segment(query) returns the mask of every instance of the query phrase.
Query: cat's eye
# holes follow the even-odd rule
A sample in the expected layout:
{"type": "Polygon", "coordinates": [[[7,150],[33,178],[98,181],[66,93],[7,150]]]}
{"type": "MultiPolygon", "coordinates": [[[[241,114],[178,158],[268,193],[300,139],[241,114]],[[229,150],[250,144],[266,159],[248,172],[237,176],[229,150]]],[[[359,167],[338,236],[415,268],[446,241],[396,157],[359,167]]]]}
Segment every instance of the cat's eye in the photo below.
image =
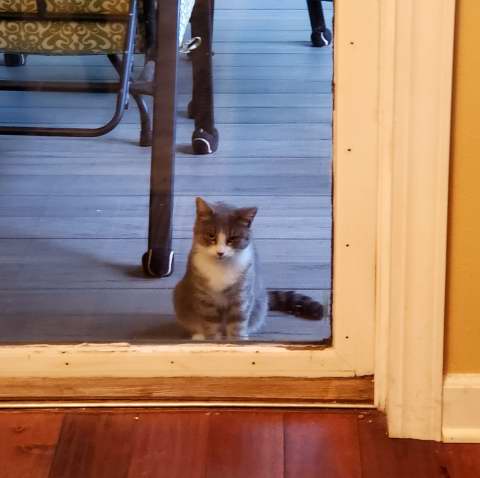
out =
{"type": "Polygon", "coordinates": [[[229,245],[230,245],[235,242],[239,240],[241,238],[238,236],[231,236],[233,237],[229,237],[226,242],[228,246],[229,245]]]}
{"type": "Polygon", "coordinates": [[[213,233],[209,233],[208,232],[207,237],[210,241],[214,241],[216,239],[216,235],[213,233]]]}

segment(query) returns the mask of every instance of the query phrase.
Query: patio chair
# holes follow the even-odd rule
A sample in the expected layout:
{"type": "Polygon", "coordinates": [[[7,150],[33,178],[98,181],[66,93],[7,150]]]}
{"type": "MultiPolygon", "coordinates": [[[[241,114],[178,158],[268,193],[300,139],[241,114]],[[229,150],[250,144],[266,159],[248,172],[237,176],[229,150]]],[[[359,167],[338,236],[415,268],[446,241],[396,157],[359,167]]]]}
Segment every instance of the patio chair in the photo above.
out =
{"type": "MultiPolygon", "coordinates": [[[[144,95],[151,94],[154,87],[155,14],[156,0],[94,0],[0,0],[0,52],[4,53],[6,67],[25,65],[26,55],[36,54],[45,55],[106,55],[119,75],[119,82],[81,82],[0,80],[0,90],[17,91],[100,92],[117,93],[116,107],[112,118],[104,126],[93,128],[10,126],[0,126],[0,134],[93,137],[108,133],[120,122],[131,95],[138,106],[141,126],[140,146],[152,146],[152,123],[144,95]],[[145,53],[146,66],[138,81],[132,79],[133,53],[145,53]]],[[[213,124],[213,96],[207,93],[209,100],[208,106],[212,111],[212,122],[196,121],[196,127],[192,137],[193,150],[197,153],[210,153],[217,149],[218,135],[213,124]]],[[[202,59],[197,55],[192,55],[194,74],[194,91],[199,90],[198,97],[211,85],[211,71],[202,66],[202,76],[194,73],[202,59]]],[[[180,0],[179,36],[182,40],[196,0],[180,0]]],[[[208,26],[208,20],[202,17],[198,29],[202,34],[208,26]]]]}

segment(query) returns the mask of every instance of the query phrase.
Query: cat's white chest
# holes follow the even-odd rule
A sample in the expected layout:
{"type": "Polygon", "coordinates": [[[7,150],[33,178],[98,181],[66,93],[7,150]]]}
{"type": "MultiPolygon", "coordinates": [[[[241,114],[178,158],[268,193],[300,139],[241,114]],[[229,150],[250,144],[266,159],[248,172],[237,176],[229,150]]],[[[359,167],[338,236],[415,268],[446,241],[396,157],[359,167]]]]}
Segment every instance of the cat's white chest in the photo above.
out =
{"type": "Polygon", "coordinates": [[[238,280],[252,260],[252,253],[249,247],[247,248],[233,260],[224,261],[220,261],[206,254],[198,253],[193,256],[193,264],[204,277],[207,278],[209,287],[215,293],[221,292],[238,282],[238,280]]]}

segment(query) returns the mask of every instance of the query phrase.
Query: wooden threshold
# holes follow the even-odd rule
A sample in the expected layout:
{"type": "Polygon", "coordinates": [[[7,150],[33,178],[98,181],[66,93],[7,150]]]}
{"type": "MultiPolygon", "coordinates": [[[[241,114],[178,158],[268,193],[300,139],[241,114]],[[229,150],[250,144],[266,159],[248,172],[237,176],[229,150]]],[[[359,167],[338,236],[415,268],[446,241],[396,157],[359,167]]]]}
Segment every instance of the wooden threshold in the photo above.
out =
{"type": "Polygon", "coordinates": [[[112,402],[118,401],[127,402],[199,402],[246,403],[251,402],[260,403],[305,404],[373,404],[374,384],[372,376],[345,378],[320,378],[258,377],[247,378],[213,377],[108,378],[0,378],[0,405],[13,402],[35,402],[39,401],[84,403],[105,401],[112,402]]]}

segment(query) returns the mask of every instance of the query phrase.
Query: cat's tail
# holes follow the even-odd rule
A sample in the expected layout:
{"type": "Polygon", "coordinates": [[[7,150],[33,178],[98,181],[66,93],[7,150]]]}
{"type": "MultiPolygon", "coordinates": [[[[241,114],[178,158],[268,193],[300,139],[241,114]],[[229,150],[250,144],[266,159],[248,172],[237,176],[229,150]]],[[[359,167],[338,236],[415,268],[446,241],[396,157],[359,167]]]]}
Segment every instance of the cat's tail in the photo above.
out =
{"type": "Polygon", "coordinates": [[[292,291],[284,291],[273,290],[268,291],[269,303],[269,309],[271,310],[280,311],[306,319],[315,320],[321,320],[324,316],[324,307],[322,304],[308,296],[292,291]]]}

